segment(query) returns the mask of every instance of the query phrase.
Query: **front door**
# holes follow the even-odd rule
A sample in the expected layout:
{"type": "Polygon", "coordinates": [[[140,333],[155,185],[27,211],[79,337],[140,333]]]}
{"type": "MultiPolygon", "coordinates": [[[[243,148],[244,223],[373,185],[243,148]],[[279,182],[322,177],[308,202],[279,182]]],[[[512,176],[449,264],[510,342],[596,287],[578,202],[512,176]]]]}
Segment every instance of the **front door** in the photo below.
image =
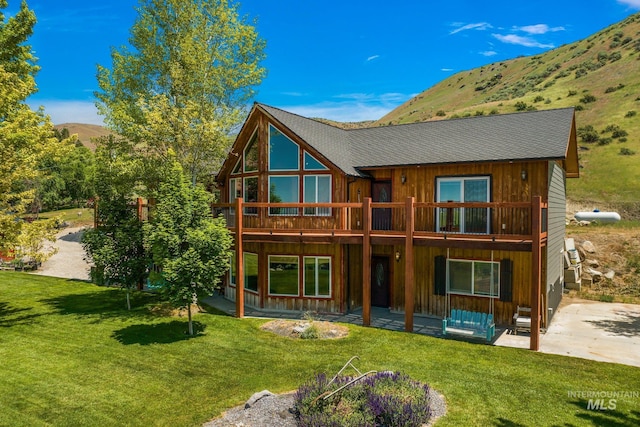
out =
{"type": "Polygon", "coordinates": [[[373,256],[371,266],[371,306],[389,308],[390,304],[390,288],[389,257],[383,256],[373,256]]]}
{"type": "MultiPolygon", "coordinates": [[[[392,213],[390,208],[372,208],[372,230],[391,230],[391,225],[392,213]]],[[[372,186],[372,202],[391,202],[391,181],[375,181],[372,186]]]]}

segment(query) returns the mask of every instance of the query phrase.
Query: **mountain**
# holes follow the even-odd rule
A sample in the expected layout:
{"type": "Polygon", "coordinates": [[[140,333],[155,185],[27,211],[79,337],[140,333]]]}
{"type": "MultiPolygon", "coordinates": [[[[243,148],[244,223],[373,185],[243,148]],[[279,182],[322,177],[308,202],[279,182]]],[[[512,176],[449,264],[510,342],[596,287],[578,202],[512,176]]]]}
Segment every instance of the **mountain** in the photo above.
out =
{"type": "Polygon", "coordinates": [[[601,204],[612,205],[640,201],[640,12],[583,40],[568,44],[538,55],[497,62],[453,75],[416,96],[377,121],[374,125],[385,125],[493,114],[502,114],[535,109],[539,110],[575,106],[581,167],[580,178],[568,180],[568,198],[602,208],[601,204]]]}
{"type": "Polygon", "coordinates": [[[77,134],[80,142],[85,146],[89,148],[93,151],[95,150],[95,143],[93,142],[93,138],[97,138],[111,134],[111,131],[102,126],[90,124],[70,123],[62,123],[64,124],[55,125],[54,127],[59,130],[66,128],[69,132],[69,134],[77,134]]]}

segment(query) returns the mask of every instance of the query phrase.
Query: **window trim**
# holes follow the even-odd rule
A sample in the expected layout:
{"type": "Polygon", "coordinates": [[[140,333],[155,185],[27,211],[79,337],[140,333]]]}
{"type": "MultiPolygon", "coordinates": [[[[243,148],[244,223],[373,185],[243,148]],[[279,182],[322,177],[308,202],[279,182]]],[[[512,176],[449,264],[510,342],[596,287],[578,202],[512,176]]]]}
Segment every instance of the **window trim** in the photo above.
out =
{"type": "MultiPolygon", "coordinates": [[[[270,205],[277,205],[279,202],[271,202],[271,182],[272,178],[280,178],[284,177],[296,179],[296,189],[297,187],[296,198],[298,200],[292,201],[284,201],[279,203],[300,203],[300,175],[296,174],[288,175],[278,175],[274,174],[268,176],[268,198],[270,205]]],[[[300,216],[299,208],[278,208],[277,206],[273,206],[269,208],[268,213],[269,216],[287,216],[289,217],[300,216]],[[295,213],[273,213],[273,209],[283,209],[287,210],[296,211],[295,213]]]]}
{"type": "MultiPolygon", "coordinates": [[[[307,178],[311,177],[315,178],[315,184],[314,201],[309,203],[332,203],[333,197],[333,178],[331,174],[307,174],[303,176],[302,184],[303,202],[307,203],[306,199],[307,193],[307,178]],[[328,177],[329,181],[329,202],[318,202],[318,180],[322,177],[328,177]]],[[[303,215],[306,216],[329,217],[332,216],[332,208],[303,208],[303,215]],[[308,209],[309,211],[313,210],[313,213],[307,213],[308,209]],[[321,211],[327,211],[325,213],[321,211]]]]}
{"type": "MultiPolygon", "coordinates": [[[[247,264],[243,265],[244,279],[244,290],[250,292],[255,293],[259,293],[259,256],[257,253],[249,252],[243,252],[243,263],[246,263],[247,255],[255,255],[257,260],[257,277],[258,275],[256,290],[254,290],[247,288],[247,283],[248,283],[246,275],[247,270],[246,265],[247,264]]],[[[230,257],[230,267],[228,272],[229,286],[232,287],[237,288],[237,282],[233,279],[237,278],[236,263],[236,254],[234,250],[230,257]]]]}
{"type": "Polygon", "coordinates": [[[303,256],[303,263],[302,261],[303,269],[303,273],[302,271],[303,278],[302,282],[303,288],[302,292],[304,297],[314,298],[331,299],[332,297],[333,286],[332,277],[332,257],[325,255],[318,255],[316,256],[303,256]],[[319,274],[318,261],[321,260],[329,260],[329,270],[328,274],[329,284],[329,291],[328,295],[320,295],[318,291],[319,287],[319,274]],[[314,277],[315,283],[314,282],[315,292],[313,295],[306,293],[306,259],[311,259],[315,260],[315,273],[314,277]]]}
{"type": "Polygon", "coordinates": [[[267,171],[270,172],[297,172],[301,170],[300,157],[301,151],[304,151],[299,144],[294,141],[290,138],[283,132],[276,128],[273,124],[269,123],[268,139],[267,150],[268,148],[267,171]],[[298,151],[296,158],[296,169],[275,169],[271,167],[271,143],[272,135],[271,128],[279,132],[293,144],[297,147],[298,151]]]}
{"type": "Polygon", "coordinates": [[[269,254],[268,257],[268,267],[269,275],[268,273],[267,294],[268,296],[281,297],[300,297],[300,255],[274,254],[269,254]],[[275,257],[287,257],[296,259],[298,268],[297,269],[296,279],[297,287],[296,285],[297,293],[295,294],[280,294],[271,292],[271,282],[272,278],[271,271],[271,259],[275,257]]]}
{"type": "Polygon", "coordinates": [[[500,276],[501,266],[499,261],[469,259],[447,258],[446,263],[446,290],[447,294],[456,295],[498,299],[500,298],[500,292],[501,278],[500,276]],[[450,264],[452,262],[461,262],[470,263],[472,272],[471,281],[472,279],[471,288],[471,292],[457,291],[451,291],[450,264]],[[480,294],[475,292],[475,263],[490,264],[494,264],[493,269],[493,274],[498,276],[492,283],[497,280],[495,288],[495,295],[487,294],[480,294]]]}
{"type": "MultiPolygon", "coordinates": [[[[490,202],[492,198],[491,188],[492,182],[490,175],[470,175],[466,176],[444,176],[436,178],[436,203],[446,203],[441,198],[440,184],[443,182],[460,182],[461,186],[461,201],[456,203],[464,203],[464,182],[470,180],[484,180],[487,184],[486,203],[490,202]]],[[[481,208],[453,208],[455,209],[459,209],[460,213],[459,220],[460,230],[456,231],[446,231],[450,233],[465,234],[491,234],[491,208],[486,208],[487,216],[485,232],[473,233],[466,231],[465,226],[465,214],[467,209],[483,209],[481,208]]],[[[440,220],[441,212],[444,208],[438,207],[436,210],[435,217],[436,223],[435,225],[436,231],[441,231],[442,225],[440,220]]]]}
{"type": "Polygon", "coordinates": [[[241,167],[243,173],[257,173],[260,168],[260,164],[259,159],[260,155],[258,141],[258,129],[257,126],[249,139],[243,150],[242,159],[242,169],[241,167]],[[256,169],[252,170],[247,170],[246,165],[247,164],[246,159],[247,158],[246,154],[249,147],[252,143],[256,144],[257,155],[256,164],[257,162],[256,169]]]}

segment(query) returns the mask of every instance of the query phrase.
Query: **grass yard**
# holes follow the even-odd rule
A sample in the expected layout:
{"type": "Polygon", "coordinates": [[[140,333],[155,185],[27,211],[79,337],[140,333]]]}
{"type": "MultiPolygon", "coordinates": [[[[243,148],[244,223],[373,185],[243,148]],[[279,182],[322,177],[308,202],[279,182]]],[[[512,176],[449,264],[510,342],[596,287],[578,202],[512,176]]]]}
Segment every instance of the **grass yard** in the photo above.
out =
{"type": "Polygon", "coordinates": [[[244,402],[252,393],[266,389],[276,393],[293,390],[320,371],[333,375],[352,355],[359,355],[362,370],[399,370],[434,387],[446,396],[449,412],[436,426],[464,426],[600,425],[633,426],[640,425],[640,398],[617,398],[615,410],[587,410],[588,398],[569,396],[573,392],[640,392],[640,368],[611,364],[396,332],[351,326],[349,337],[339,340],[292,340],[258,329],[265,320],[233,318],[213,312],[197,314],[194,318],[201,335],[187,340],[185,319],[160,316],[150,309],[157,303],[151,295],[137,295],[132,312],[126,311],[123,292],[86,283],[11,272],[0,272],[0,426],[15,426],[198,426],[225,410],[244,402]]]}

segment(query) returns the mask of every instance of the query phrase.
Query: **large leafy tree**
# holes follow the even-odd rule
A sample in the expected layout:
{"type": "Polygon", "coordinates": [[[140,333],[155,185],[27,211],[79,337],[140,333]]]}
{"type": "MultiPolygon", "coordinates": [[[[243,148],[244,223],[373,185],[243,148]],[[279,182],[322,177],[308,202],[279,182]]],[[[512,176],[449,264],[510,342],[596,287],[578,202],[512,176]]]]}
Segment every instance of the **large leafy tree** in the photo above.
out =
{"type": "Polygon", "coordinates": [[[254,87],[260,83],[266,72],[259,64],[263,60],[265,43],[246,19],[239,16],[238,5],[231,0],[140,0],[138,11],[139,15],[131,30],[130,44],[132,48],[124,47],[112,50],[112,69],[98,65],[98,108],[108,127],[146,150],[146,154],[166,160],[170,148],[193,181],[216,170],[223,160],[230,143],[229,134],[241,122],[248,101],[254,94],[254,87]]]}
{"type": "Polygon", "coordinates": [[[19,11],[8,20],[2,12],[8,5],[6,0],[0,0],[0,250],[13,249],[18,243],[18,238],[24,225],[20,218],[35,197],[35,182],[44,172],[38,169],[38,164],[44,156],[58,154],[62,151],[65,141],[61,143],[54,136],[52,123],[42,110],[32,111],[25,100],[36,91],[35,75],[39,69],[27,41],[32,34],[36,19],[34,14],[23,0],[19,11]]]}
{"type": "Polygon", "coordinates": [[[130,293],[144,280],[150,261],[143,246],[143,225],[138,215],[136,206],[132,204],[140,189],[136,184],[140,182],[142,170],[139,157],[126,140],[112,136],[107,136],[98,141],[96,152],[95,186],[97,195],[96,215],[98,226],[85,232],[82,239],[84,249],[95,266],[95,279],[120,286],[126,290],[127,306],[130,310],[130,293]]]}
{"type": "Polygon", "coordinates": [[[152,254],[154,264],[162,270],[163,285],[161,289],[169,300],[177,307],[188,308],[189,334],[194,335],[190,305],[198,303],[198,299],[204,295],[212,295],[223,273],[229,268],[230,250],[232,240],[223,218],[213,218],[210,209],[211,195],[200,186],[193,186],[186,179],[179,163],[175,160],[168,169],[158,192],[158,202],[151,219],[145,226],[145,245],[152,254]]]}

